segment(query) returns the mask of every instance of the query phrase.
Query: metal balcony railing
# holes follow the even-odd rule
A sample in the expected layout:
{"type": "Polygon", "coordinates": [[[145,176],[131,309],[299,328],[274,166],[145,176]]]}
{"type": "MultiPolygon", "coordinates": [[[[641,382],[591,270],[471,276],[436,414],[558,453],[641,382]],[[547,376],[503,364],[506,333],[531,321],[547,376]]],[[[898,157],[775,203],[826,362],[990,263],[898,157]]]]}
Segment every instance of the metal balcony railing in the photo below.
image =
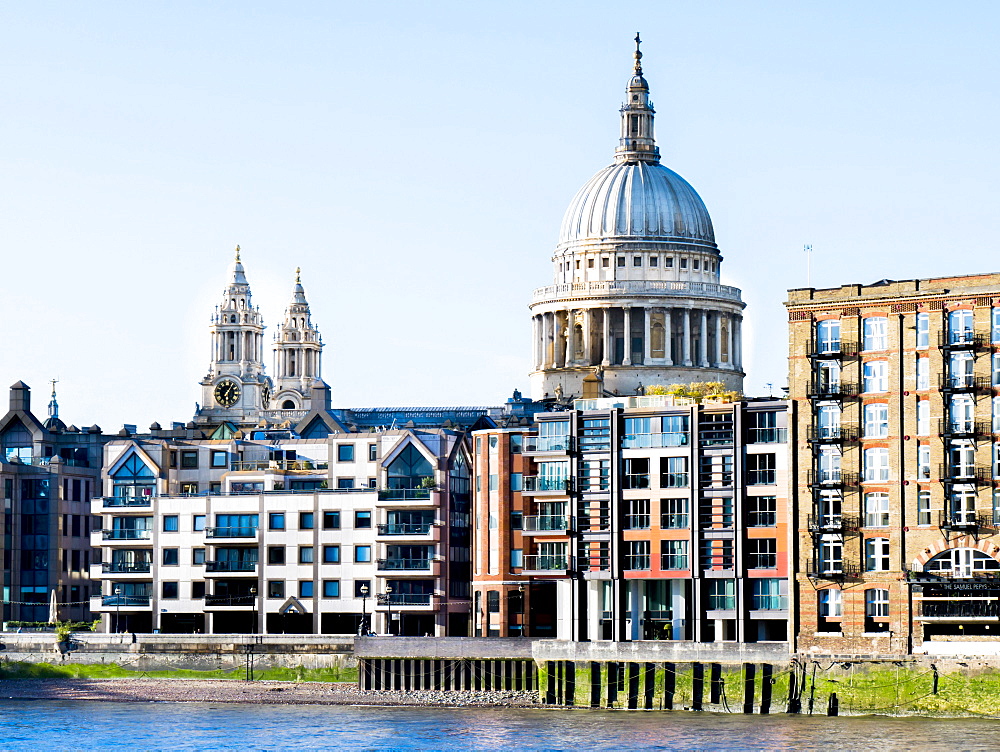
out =
{"type": "Polygon", "coordinates": [[[522,449],[522,453],[540,453],[545,452],[568,453],[574,451],[575,445],[574,437],[567,435],[560,435],[556,436],[528,436],[524,437],[522,449]]]}
{"type": "Polygon", "coordinates": [[[431,570],[431,558],[386,558],[377,560],[377,570],[401,570],[405,571],[414,570],[431,570]]]}
{"type": "Polygon", "coordinates": [[[412,594],[398,593],[390,594],[376,594],[376,600],[377,604],[383,606],[395,606],[399,607],[416,606],[431,606],[433,594],[428,593],[424,594],[410,593],[412,594]]]}
{"type": "Polygon", "coordinates": [[[147,562],[127,563],[111,562],[102,564],[102,572],[108,574],[142,574],[149,573],[151,569],[151,564],[147,562]]]}
{"type": "Polygon", "coordinates": [[[622,476],[622,488],[626,490],[643,489],[648,489],[650,486],[649,480],[650,476],[649,473],[642,473],[640,474],[626,474],[622,476]]]}
{"type": "Polygon", "coordinates": [[[831,426],[813,426],[809,428],[807,439],[810,443],[828,444],[832,444],[856,441],[859,437],[859,431],[857,425],[844,424],[831,426]]]}
{"type": "Polygon", "coordinates": [[[808,485],[813,486],[832,487],[857,485],[859,481],[859,477],[858,473],[852,472],[848,472],[837,469],[826,469],[822,470],[813,470],[808,473],[807,480],[808,485]]]}
{"type": "Polygon", "coordinates": [[[534,554],[523,556],[523,570],[534,571],[567,571],[571,569],[571,557],[564,554],[534,554]]]}
{"type": "Polygon", "coordinates": [[[808,573],[809,577],[816,579],[841,580],[858,578],[860,575],[860,567],[855,564],[851,564],[843,562],[833,562],[816,560],[814,559],[808,573]]]}
{"type": "Polygon", "coordinates": [[[948,463],[940,463],[938,469],[939,477],[943,482],[951,484],[988,485],[992,483],[993,479],[992,468],[980,466],[953,466],[948,463]]]}
{"type": "Polygon", "coordinates": [[[788,608],[788,596],[782,595],[753,595],[751,609],[759,611],[769,611],[773,610],[778,611],[786,611],[788,608]]]}
{"type": "Polygon", "coordinates": [[[242,572],[255,572],[257,568],[257,561],[205,561],[205,572],[212,572],[235,573],[242,572]]]}
{"type": "Polygon", "coordinates": [[[992,425],[988,422],[981,422],[969,420],[960,420],[956,421],[944,420],[938,421],[938,431],[941,436],[949,438],[972,438],[982,436],[988,436],[992,434],[992,425]]]}
{"type": "Polygon", "coordinates": [[[750,428],[747,432],[747,443],[754,444],[767,443],[787,443],[788,428],[750,428]]]}
{"type": "Polygon", "coordinates": [[[154,497],[150,496],[146,497],[102,497],[103,508],[150,508],[154,497]]]}
{"type": "Polygon", "coordinates": [[[624,570],[641,571],[650,569],[650,555],[648,554],[630,554],[625,556],[624,570]]]}
{"type": "Polygon", "coordinates": [[[660,474],[660,488],[687,488],[690,484],[690,480],[689,473],[685,472],[669,472],[660,474]]]}
{"type": "Polygon", "coordinates": [[[205,537],[211,539],[256,538],[259,527],[253,526],[231,526],[229,527],[207,527],[204,529],[205,537]]]}
{"type": "Polygon", "coordinates": [[[850,517],[839,514],[819,514],[817,515],[810,515],[807,520],[807,524],[809,532],[815,534],[843,534],[857,532],[859,529],[859,519],[855,517],[850,517]]]}
{"type": "Polygon", "coordinates": [[[770,469],[764,470],[748,470],[746,474],[746,481],[747,485],[772,485],[776,484],[776,470],[770,469]]]}
{"type": "Polygon", "coordinates": [[[126,595],[116,595],[102,596],[102,606],[125,607],[146,607],[150,606],[150,595],[126,595]]]}
{"type": "Polygon", "coordinates": [[[945,349],[972,349],[981,347],[986,344],[986,337],[971,330],[965,330],[961,331],[946,331],[939,334],[939,347],[945,349]]]}
{"type": "Polygon", "coordinates": [[[939,378],[938,385],[941,391],[947,393],[977,392],[979,393],[992,391],[993,387],[990,377],[980,376],[976,376],[969,374],[954,374],[950,375],[943,375],[939,378]]]}
{"type": "Polygon", "coordinates": [[[944,511],[939,514],[939,527],[946,530],[963,531],[971,531],[983,529],[991,529],[995,527],[992,515],[978,514],[973,511],[944,511]]]}
{"type": "Polygon", "coordinates": [[[523,531],[532,532],[560,532],[570,530],[570,518],[565,515],[540,515],[523,517],[523,531]]]}
{"type": "Polygon", "coordinates": [[[841,340],[813,340],[809,343],[808,350],[808,357],[822,360],[855,357],[858,351],[858,346],[856,342],[841,340]]]}
{"type": "Polygon", "coordinates": [[[433,526],[432,522],[425,523],[399,523],[377,524],[377,534],[381,536],[419,536],[428,534],[433,526]]]}
{"type": "Polygon", "coordinates": [[[1000,579],[1000,570],[961,570],[947,569],[916,571],[906,565],[903,569],[907,581],[917,583],[935,582],[940,580],[979,581],[985,580],[995,582],[1000,579]]]}
{"type": "Polygon", "coordinates": [[[626,449],[639,448],[658,448],[688,446],[689,440],[689,432],[665,432],[663,433],[637,434],[626,434],[622,440],[622,448],[626,449]]]}
{"type": "Polygon", "coordinates": [[[150,540],[152,536],[152,531],[148,529],[137,530],[135,529],[114,529],[110,530],[102,530],[103,540],[150,540]]]}
{"type": "Polygon", "coordinates": [[[661,554],[661,570],[686,570],[690,567],[688,554],[661,554]]]}
{"type": "Polygon", "coordinates": [[[379,489],[378,494],[378,500],[430,500],[431,488],[412,488],[408,489],[398,488],[396,489],[379,489]]]}
{"type": "Polygon", "coordinates": [[[573,486],[573,481],[568,478],[539,476],[523,476],[523,490],[527,492],[552,492],[571,493],[573,486]]]}
{"type": "Polygon", "coordinates": [[[206,594],[204,597],[204,605],[207,607],[241,607],[250,608],[255,605],[257,596],[248,593],[239,595],[214,595],[206,594]]]}
{"type": "Polygon", "coordinates": [[[859,385],[855,383],[842,382],[834,383],[822,383],[812,382],[806,395],[809,399],[818,400],[841,400],[856,397],[859,392],[859,385]]]}

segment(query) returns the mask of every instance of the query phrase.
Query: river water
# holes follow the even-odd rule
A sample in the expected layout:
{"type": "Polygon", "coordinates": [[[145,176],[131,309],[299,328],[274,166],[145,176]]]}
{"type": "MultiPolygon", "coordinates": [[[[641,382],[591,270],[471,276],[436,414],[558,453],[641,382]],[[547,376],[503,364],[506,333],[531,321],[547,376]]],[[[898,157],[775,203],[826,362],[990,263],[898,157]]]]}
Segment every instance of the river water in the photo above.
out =
{"type": "Polygon", "coordinates": [[[898,750],[972,750],[1000,748],[1000,721],[786,716],[757,716],[656,712],[652,713],[576,710],[397,708],[300,705],[293,706],[174,703],[125,704],[104,702],[0,700],[0,749],[108,749],[118,747],[145,749],[254,749],[325,748],[361,750],[420,749],[563,750],[709,749],[898,750]]]}

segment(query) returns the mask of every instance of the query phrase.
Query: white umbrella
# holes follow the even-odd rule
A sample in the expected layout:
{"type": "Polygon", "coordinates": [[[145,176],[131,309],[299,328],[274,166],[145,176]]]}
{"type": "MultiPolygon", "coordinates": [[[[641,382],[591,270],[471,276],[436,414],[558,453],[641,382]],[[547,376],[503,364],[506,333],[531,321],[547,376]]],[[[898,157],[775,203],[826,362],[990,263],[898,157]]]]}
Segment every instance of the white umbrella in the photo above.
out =
{"type": "Polygon", "coordinates": [[[48,622],[53,624],[58,623],[58,606],[56,592],[54,588],[50,592],[49,615],[48,622]]]}

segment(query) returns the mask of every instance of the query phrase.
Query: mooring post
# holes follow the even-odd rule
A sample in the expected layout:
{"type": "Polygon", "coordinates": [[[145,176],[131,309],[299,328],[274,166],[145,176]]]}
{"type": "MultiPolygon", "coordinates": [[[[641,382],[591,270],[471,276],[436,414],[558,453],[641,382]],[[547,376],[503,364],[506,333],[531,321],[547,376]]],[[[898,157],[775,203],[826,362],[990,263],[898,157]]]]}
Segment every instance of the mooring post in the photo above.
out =
{"type": "Polygon", "coordinates": [[[751,663],[744,663],[744,693],[743,714],[753,714],[754,704],[756,665],[751,663]]]}

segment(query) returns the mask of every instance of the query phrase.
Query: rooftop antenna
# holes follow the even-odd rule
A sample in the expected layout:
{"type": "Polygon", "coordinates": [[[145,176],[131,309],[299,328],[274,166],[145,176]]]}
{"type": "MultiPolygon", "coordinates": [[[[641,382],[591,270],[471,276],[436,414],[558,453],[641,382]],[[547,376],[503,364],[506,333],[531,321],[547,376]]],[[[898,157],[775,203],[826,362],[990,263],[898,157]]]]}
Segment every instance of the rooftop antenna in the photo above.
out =
{"type": "Polygon", "coordinates": [[[813,246],[811,244],[807,244],[803,246],[803,250],[807,255],[807,287],[811,287],[811,258],[813,250],[813,246]]]}

